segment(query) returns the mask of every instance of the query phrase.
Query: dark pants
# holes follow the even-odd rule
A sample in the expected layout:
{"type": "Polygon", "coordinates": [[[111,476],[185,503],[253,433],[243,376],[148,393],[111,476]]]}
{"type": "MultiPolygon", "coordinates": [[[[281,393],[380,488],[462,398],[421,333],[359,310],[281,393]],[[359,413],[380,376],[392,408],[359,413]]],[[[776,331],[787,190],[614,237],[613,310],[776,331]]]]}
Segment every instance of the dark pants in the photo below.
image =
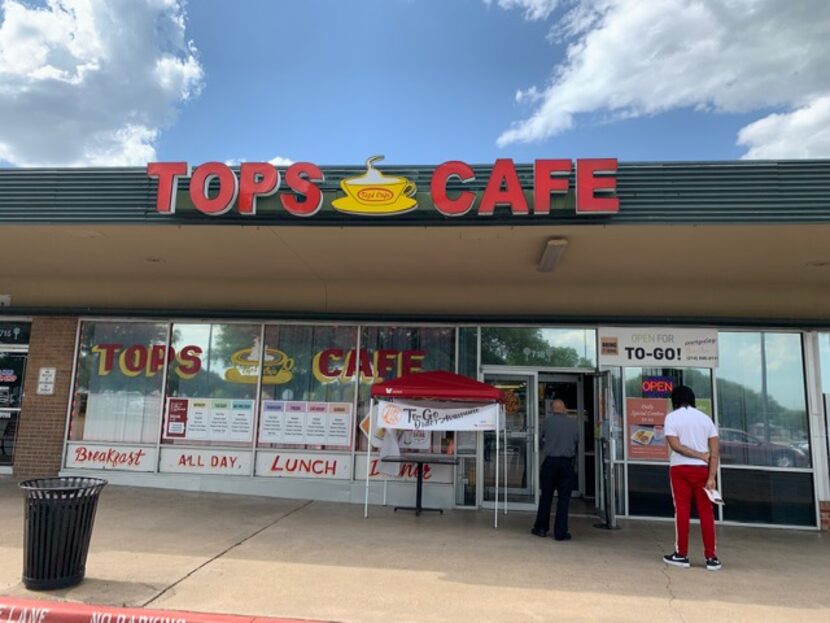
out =
{"type": "Polygon", "coordinates": [[[538,530],[549,531],[550,523],[550,516],[554,491],[556,491],[558,496],[556,514],[554,524],[554,538],[563,538],[568,532],[568,513],[570,500],[574,485],[575,476],[573,462],[574,458],[558,457],[547,457],[542,464],[540,471],[540,478],[541,494],[536,521],[534,527],[538,530]]]}

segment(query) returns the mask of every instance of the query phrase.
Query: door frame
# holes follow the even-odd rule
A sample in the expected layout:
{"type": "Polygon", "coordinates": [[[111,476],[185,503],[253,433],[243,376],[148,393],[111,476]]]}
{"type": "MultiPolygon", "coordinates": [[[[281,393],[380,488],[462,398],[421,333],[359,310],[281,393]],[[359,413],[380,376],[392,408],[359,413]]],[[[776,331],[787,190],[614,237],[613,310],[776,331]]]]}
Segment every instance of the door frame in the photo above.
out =
{"type": "Polygon", "coordinates": [[[16,417],[14,433],[14,438],[12,441],[12,451],[10,463],[6,465],[0,465],[0,474],[7,475],[12,474],[13,470],[17,446],[17,435],[19,430],[22,407],[25,401],[25,392],[23,391],[29,363],[28,358],[29,349],[28,344],[24,346],[8,345],[0,346],[0,355],[15,355],[24,357],[21,384],[21,391],[19,403],[17,407],[0,408],[0,411],[3,415],[4,419],[8,418],[10,420],[16,417]]]}
{"type": "MultiPolygon", "coordinates": [[[[572,383],[576,385],[577,403],[575,407],[579,429],[579,439],[577,461],[578,484],[571,497],[585,498],[586,483],[585,478],[586,472],[585,465],[586,453],[585,424],[587,417],[584,392],[585,388],[585,377],[584,373],[548,372],[543,371],[538,374],[537,382],[544,382],[548,380],[555,383],[572,383]]],[[[595,461],[595,455],[592,448],[591,454],[595,461]]],[[[537,413],[537,432],[539,426],[537,413]]]]}
{"type": "MultiPolygon", "coordinates": [[[[533,503],[508,502],[505,512],[509,509],[522,511],[537,510],[540,493],[538,483],[538,444],[539,438],[538,415],[538,371],[534,368],[510,366],[480,366],[478,381],[486,382],[485,375],[500,375],[524,378],[529,382],[529,393],[532,393],[532,398],[529,402],[530,416],[532,420],[532,446],[530,464],[533,474],[529,474],[534,480],[534,490],[533,503]]],[[[484,431],[478,432],[476,459],[476,505],[480,508],[491,509],[495,508],[495,501],[484,501],[484,431]]],[[[505,470],[506,465],[500,467],[505,470]]],[[[500,434],[497,429],[496,434],[500,434]]],[[[504,448],[499,449],[503,452],[504,448]]]]}

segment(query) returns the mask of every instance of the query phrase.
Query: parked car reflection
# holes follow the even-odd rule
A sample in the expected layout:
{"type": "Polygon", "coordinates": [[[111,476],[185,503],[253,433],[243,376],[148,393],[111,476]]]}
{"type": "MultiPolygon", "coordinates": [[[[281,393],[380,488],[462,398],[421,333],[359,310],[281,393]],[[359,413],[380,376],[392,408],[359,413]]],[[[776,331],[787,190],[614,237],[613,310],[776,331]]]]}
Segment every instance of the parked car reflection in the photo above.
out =
{"type": "Polygon", "coordinates": [[[723,464],[753,465],[783,467],[809,467],[808,455],[798,448],[775,442],[767,442],[738,429],[726,428],[721,428],[719,432],[720,438],[721,460],[723,464]]]}

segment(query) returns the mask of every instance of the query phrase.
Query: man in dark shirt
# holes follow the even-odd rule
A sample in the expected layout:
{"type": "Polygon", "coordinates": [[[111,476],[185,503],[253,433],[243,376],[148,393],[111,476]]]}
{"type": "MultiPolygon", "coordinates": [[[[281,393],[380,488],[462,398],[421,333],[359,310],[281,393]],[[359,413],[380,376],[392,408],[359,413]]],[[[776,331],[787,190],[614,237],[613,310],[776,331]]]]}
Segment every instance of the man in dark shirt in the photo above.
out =
{"type": "Polygon", "coordinates": [[[543,460],[540,471],[540,481],[541,495],[535,524],[530,533],[544,538],[549,533],[551,508],[555,489],[558,497],[554,528],[554,538],[559,541],[570,540],[571,536],[568,530],[568,510],[575,479],[574,465],[578,444],[579,433],[577,422],[568,416],[565,403],[559,399],[552,401],[552,414],[547,416],[542,425],[542,452],[543,460]]]}

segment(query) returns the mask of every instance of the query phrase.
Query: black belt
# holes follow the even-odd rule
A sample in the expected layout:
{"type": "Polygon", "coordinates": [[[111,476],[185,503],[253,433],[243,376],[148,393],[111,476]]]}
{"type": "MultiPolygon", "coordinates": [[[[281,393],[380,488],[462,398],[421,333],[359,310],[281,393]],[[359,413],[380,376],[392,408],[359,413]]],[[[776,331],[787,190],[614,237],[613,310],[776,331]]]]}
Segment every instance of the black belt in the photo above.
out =
{"type": "Polygon", "coordinates": [[[555,459],[574,460],[576,456],[552,456],[548,455],[547,457],[546,455],[546,459],[555,459]]]}

